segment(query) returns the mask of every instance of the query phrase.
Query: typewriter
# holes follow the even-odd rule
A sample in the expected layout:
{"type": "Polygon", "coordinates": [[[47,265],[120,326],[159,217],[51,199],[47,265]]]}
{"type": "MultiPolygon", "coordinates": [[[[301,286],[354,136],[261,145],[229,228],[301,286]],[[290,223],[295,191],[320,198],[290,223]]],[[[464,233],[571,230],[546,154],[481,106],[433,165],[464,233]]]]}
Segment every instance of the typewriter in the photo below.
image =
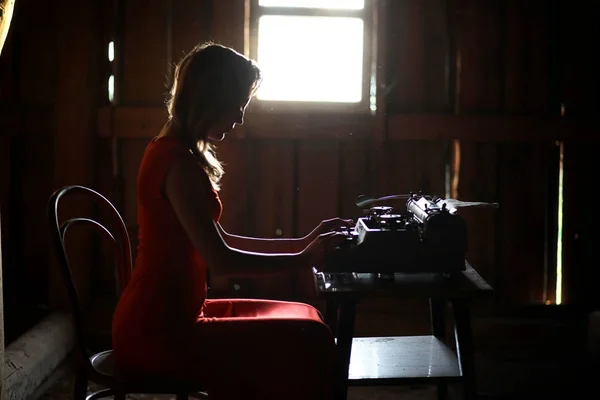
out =
{"type": "MultiPolygon", "coordinates": [[[[354,228],[346,232],[348,238],[337,250],[327,257],[319,272],[326,273],[377,273],[383,276],[398,273],[432,273],[451,274],[465,270],[465,258],[467,250],[467,227],[463,218],[456,213],[456,209],[451,201],[433,196],[418,194],[396,196],[406,198],[406,208],[398,210],[390,206],[373,206],[365,210],[365,216],[358,219],[354,228]]],[[[356,205],[363,206],[370,203],[359,198],[356,205]]]]}

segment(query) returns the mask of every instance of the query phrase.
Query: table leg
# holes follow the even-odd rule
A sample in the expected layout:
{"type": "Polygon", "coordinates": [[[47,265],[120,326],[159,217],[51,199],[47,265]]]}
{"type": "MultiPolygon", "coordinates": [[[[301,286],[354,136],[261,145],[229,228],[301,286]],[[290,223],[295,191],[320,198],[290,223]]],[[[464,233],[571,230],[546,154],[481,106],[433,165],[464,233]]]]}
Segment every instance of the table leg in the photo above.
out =
{"type": "Polygon", "coordinates": [[[476,379],[473,356],[474,351],[471,327],[469,304],[467,299],[455,299],[450,302],[452,302],[454,313],[454,329],[457,354],[462,376],[463,382],[464,400],[474,400],[477,396],[477,392],[476,379]]]}
{"type": "MultiPolygon", "coordinates": [[[[430,312],[430,318],[432,333],[435,337],[443,340],[446,336],[445,321],[445,307],[446,301],[445,299],[436,297],[436,298],[429,298],[430,312]]],[[[447,399],[447,383],[439,383],[437,386],[437,396],[438,400],[443,400],[447,399]]]]}
{"type": "Polygon", "coordinates": [[[339,314],[338,316],[339,308],[337,299],[331,298],[327,298],[324,318],[325,322],[330,328],[334,337],[338,338],[337,337],[338,331],[337,333],[339,314]]]}
{"type": "Polygon", "coordinates": [[[347,400],[348,378],[350,361],[355,320],[356,301],[352,299],[339,300],[338,307],[338,316],[336,358],[337,356],[335,383],[335,400],[347,400]]]}

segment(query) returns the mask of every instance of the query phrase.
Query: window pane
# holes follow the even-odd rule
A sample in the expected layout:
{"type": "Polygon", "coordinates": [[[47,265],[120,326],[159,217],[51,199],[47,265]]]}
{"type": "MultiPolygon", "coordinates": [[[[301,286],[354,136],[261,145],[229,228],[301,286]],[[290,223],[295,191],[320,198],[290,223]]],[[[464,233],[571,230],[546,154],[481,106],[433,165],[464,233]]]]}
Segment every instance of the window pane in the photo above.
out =
{"type": "Polygon", "coordinates": [[[340,9],[344,9],[359,10],[364,8],[365,0],[259,0],[259,6],[270,7],[287,7],[310,8],[340,9]]]}
{"type": "Polygon", "coordinates": [[[256,97],[265,100],[338,102],[360,102],[362,97],[363,63],[363,20],[358,18],[287,16],[264,16],[259,19],[258,52],[257,60],[264,73],[264,78],[256,97]]]}

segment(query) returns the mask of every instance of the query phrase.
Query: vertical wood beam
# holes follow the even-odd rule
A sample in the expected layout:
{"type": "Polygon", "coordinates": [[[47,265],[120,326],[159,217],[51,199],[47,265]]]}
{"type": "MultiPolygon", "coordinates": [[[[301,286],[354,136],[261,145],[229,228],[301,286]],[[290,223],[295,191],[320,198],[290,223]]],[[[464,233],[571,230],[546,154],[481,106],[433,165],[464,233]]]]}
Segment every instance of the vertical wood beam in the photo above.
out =
{"type": "Polygon", "coordinates": [[[379,191],[384,185],[384,177],[382,173],[383,146],[386,140],[387,132],[387,113],[388,93],[387,70],[388,66],[387,62],[388,44],[386,39],[388,35],[387,22],[389,7],[387,0],[379,0],[375,2],[373,10],[373,38],[372,43],[367,44],[373,47],[370,53],[375,57],[376,91],[376,108],[373,131],[372,149],[369,166],[370,171],[369,175],[377,177],[377,181],[371,190],[379,191]]]}
{"type": "Polygon", "coordinates": [[[374,54],[376,64],[375,67],[376,83],[377,87],[376,96],[376,113],[374,134],[375,140],[378,145],[382,144],[386,140],[387,116],[387,56],[388,50],[387,41],[388,31],[387,27],[388,9],[388,0],[380,0],[375,3],[373,12],[374,16],[374,32],[372,44],[370,44],[373,48],[370,53],[374,54]]]}
{"type": "Polygon", "coordinates": [[[4,363],[5,365],[4,356],[5,343],[4,338],[4,319],[3,296],[2,261],[3,258],[2,253],[2,243],[1,214],[0,217],[0,400],[4,398],[4,363]]]}
{"type": "MultiPolygon", "coordinates": [[[[56,188],[71,184],[92,185],[94,174],[94,154],[93,147],[95,132],[97,128],[96,112],[101,84],[98,80],[98,55],[105,53],[96,47],[99,42],[97,36],[102,34],[97,22],[98,1],[62,0],[57,2],[59,8],[57,25],[58,29],[58,69],[55,111],[56,129],[54,147],[54,183],[56,188]]],[[[84,299],[87,297],[87,279],[91,260],[91,239],[87,234],[72,238],[68,241],[72,264],[75,268],[74,277],[84,299]]],[[[50,277],[49,297],[51,306],[64,306],[66,298],[56,269],[54,267],[50,277]]],[[[79,203],[69,204],[69,213],[86,214],[91,211],[90,205],[79,203]]]]}
{"type": "MultiPolygon", "coordinates": [[[[3,399],[4,385],[4,317],[3,300],[2,259],[2,241],[1,218],[1,211],[0,213],[0,399],[3,399]]],[[[2,54],[2,50],[7,37],[13,13],[15,2],[15,0],[0,0],[0,55],[2,54]]]]}
{"type": "Polygon", "coordinates": [[[212,0],[212,7],[211,40],[217,43],[234,48],[237,52],[245,53],[246,12],[246,0],[230,0],[226,1],[220,0],[212,0]]]}

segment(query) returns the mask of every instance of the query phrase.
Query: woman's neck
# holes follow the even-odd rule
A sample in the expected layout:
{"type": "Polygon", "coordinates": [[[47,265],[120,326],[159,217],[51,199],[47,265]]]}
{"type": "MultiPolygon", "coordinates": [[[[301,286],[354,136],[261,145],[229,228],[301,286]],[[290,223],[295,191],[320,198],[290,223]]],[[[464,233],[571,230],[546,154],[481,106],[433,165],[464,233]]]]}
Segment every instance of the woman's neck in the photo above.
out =
{"type": "Polygon", "coordinates": [[[172,120],[169,120],[162,128],[160,132],[157,137],[160,138],[164,137],[179,138],[180,136],[172,120]]]}

